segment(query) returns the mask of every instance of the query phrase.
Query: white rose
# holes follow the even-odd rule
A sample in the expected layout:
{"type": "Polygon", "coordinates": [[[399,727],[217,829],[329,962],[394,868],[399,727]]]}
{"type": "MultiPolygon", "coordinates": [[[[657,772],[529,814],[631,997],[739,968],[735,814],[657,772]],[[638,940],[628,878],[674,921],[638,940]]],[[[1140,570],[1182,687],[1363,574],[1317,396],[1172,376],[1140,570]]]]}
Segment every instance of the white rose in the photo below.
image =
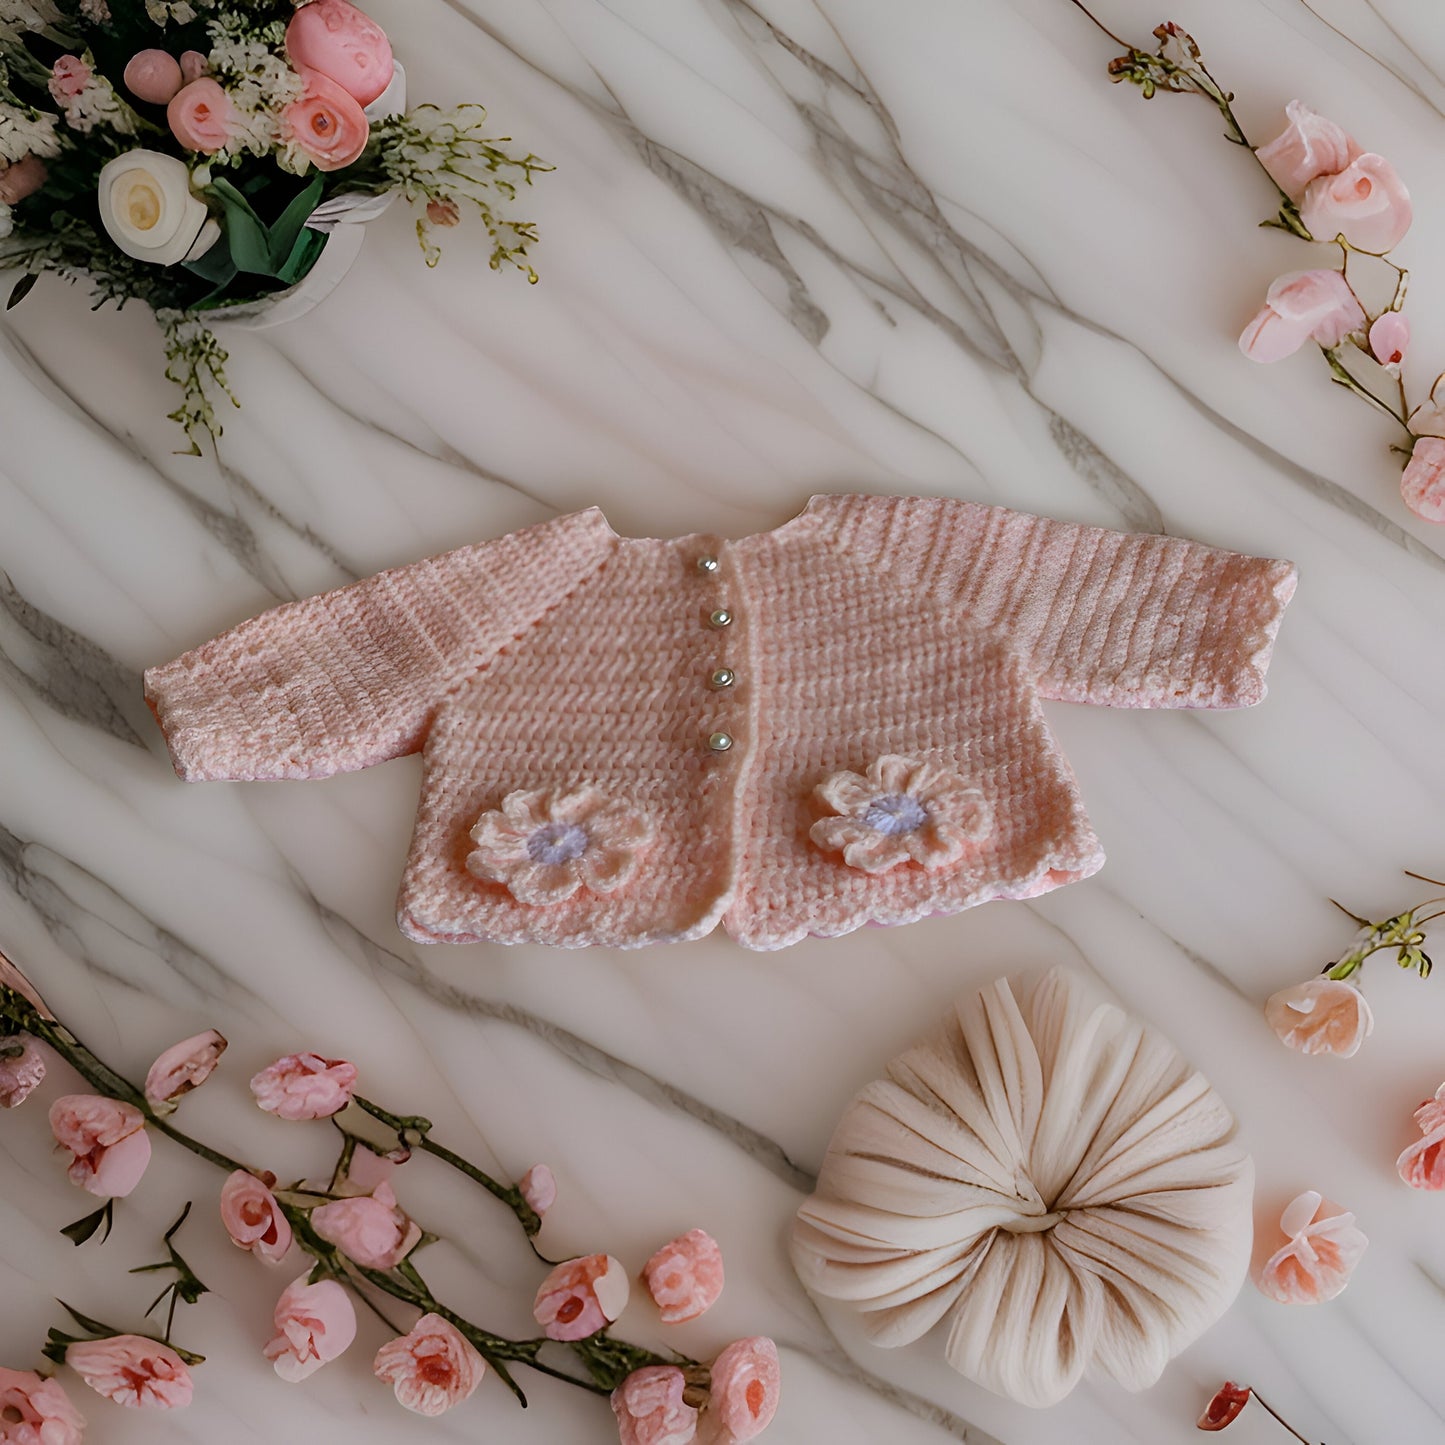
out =
{"type": "Polygon", "coordinates": [[[165,266],[200,256],[219,238],[220,227],[210,216],[205,203],[191,191],[189,168],[180,159],[150,150],[133,150],[107,163],[99,174],[98,201],[102,224],[120,249],[133,258],[165,266]]]}

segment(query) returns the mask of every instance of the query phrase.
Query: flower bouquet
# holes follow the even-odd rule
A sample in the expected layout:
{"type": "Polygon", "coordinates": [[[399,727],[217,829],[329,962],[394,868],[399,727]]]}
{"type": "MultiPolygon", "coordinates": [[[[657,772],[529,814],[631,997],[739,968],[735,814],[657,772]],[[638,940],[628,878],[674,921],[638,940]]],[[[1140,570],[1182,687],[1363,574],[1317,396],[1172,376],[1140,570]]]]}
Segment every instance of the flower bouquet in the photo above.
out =
{"type": "Polygon", "coordinates": [[[224,375],[226,353],[208,324],[229,315],[252,315],[310,277],[342,225],[370,220],[398,194],[421,210],[416,229],[428,265],[440,259],[432,228],[456,226],[465,210],[478,212],[491,240],[491,267],[513,266],[536,281],[527,253],[535,228],[502,212],[543,163],[504,149],[508,137],[487,137],[482,106],[405,108],[405,78],[383,30],[348,0],[0,0],[0,267],[24,272],[7,303],[18,305],[43,271],[88,283],[97,305],[138,299],[151,307],[164,331],[168,375],[185,393],[173,415],[198,453],[200,437],[220,435],[212,398],[229,394],[224,375]]]}

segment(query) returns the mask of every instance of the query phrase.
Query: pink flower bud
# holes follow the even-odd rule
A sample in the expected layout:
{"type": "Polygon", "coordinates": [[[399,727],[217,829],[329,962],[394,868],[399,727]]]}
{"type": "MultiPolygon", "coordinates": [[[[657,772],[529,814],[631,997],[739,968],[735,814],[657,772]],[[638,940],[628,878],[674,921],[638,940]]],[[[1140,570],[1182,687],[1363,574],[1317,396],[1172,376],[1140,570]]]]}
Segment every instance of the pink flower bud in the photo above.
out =
{"type": "Polygon", "coordinates": [[[1281,1041],[1293,1049],[1308,1054],[1328,1053],[1343,1057],[1351,1057],[1374,1027],[1372,1011],[1360,990],[1351,983],[1320,977],[1278,992],[1268,999],[1265,1006],[1266,1019],[1281,1041]]]}
{"type": "Polygon", "coordinates": [[[1330,268],[1284,274],[1269,286],[1265,305],[1240,336],[1239,349],[1252,360],[1263,363],[1275,362],[1295,352],[1310,338],[1325,347],[1334,347],[1351,332],[1365,326],[1365,314],[1341,272],[1330,268]]]}
{"type": "Polygon", "coordinates": [[[1216,1432],[1224,1429],[1236,1419],[1248,1403],[1252,1392],[1248,1388],[1238,1386],[1231,1382],[1225,1382],[1206,1407],[1197,1422],[1197,1428],[1202,1431],[1216,1432]]]}
{"type": "Polygon", "coordinates": [[[626,1273],[619,1261],[609,1255],[597,1254],[567,1261],[554,1268],[540,1287],[534,1303],[534,1317],[549,1338],[562,1341],[580,1340],[598,1332],[619,1317],[626,1305],[630,1290],[626,1273]]]}
{"type": "Polygon", "coordinates": [[[313,1209],[309,1223],[320,1237],[337,1246],[347,1257],[363,1267],[381,1270],[390,1270],[411,1252],[421,1238],[422,1230],[398,1206],[391,1185],[383,1179],[372,1195],[332,1201],[313,1209]]]}
{"type": "Polygon", "coordinates": [[[72,1183],[100,1197],[125,1197],[137,1186],[150,1160],[151,1146],[142,1113],[131,1105],[96,1095],[67,1095],[53,1102],[48,1116],[56,1141],[73,1155],[67,1173],[72,1183]]]}
{"type": "Polygon", "coordinates": [[[0,204],[13,206],[39,190],[47,178],[47,168],[40,159],[32,155],[27,155],[7,166],[0,168],[0,204]]]}
{"type": "Polygon", "coordinates": [[[1307,1191],[1289,1203],[1279,1223],[1289,1242],[1268,1258],[1257,1284],[1262,1293],[1281,1303],[1320,1303],[1341,1294],[1369,1241],[1355,1225],[1355,1215],[1324,1199],[1317,1191],[1307,1191]]]}
{"type": "Polygon", "coordinates": [[[1341,127],[1296,100],[1286,105],[1287,126],[1282,133],[1256,151],[1257,158],[1282,190],[1297,201],[1311,181],[1323,176],[1330,176],[1345,170],[1361,150],[1341,127]]]}
{"type": "Polygon", "coordinates": [[[147,1100],[154,1105],[172,1102],[204,1083],[213,1071],[227,1047],[227,1040],[213,1028],[175,1044],[161,1054],[148,1072],[144,1090],[147,1100]]]}
{"type": "Polygon", "coordinates": [[[393,51],[383,29],[348,0],[316,0],[296,10],[286,29],[287,56],[297,70],[312,69],[334,82],[364,107],[382,95],[393,76],[393,51]]]}
{"type": "Polygon", "coordinates": [[[0,1038],[0,1107],[13,1108],[24,1102],[46,1076],[46,1062],[35,1042],[29,1039],[0,1038]]]}
{"type": "Polygon", "coordinates": [[[1368,338],[1372,354],[1380,364],[1393,372],[1398,373],[1409,345],[1410,329],[1408,321],[1400,311],[1386,311],[1376,318],[1369,331],[1368,338]]]}
{"type": "Polygon", "coordinates": [[[620,1445],[686,1445],[697,1437],[699,1410],[683,1401],[686,1380],[682,1370],[674,1366],[650,1366],[633,1371],[611,1395],[611,1405],[617,1421],[620,1445]]]}
{"type": "Polygon", "coordinates": [[[1430,522],[1445,522],[1445,439],[1430,436],[1417,439],[1401,480],[1401,493],[1406,506],[1419,517],[1430,522]]]}
{"type": "Polygon", "coordinates": [[[181,54],[179,61],[183,82],[188,84],[209,73],[209,63],[206,55],[194,50],[187,50],[181,54]]]}
{"type": "Polygon", "coordinates": [[[481,1383],[486,1367],[482,1356],[456,1328],[436,1314],[427,1314],[417,1321],[409,1333],[382,1346],[372,1363],[375,1376],[393,1385],[395,1397],[403,1407],[425,1417],[437,1417],[468,1398],[481,1383]]]}
{"type": "Polygon", "coordinates": [[[186,85],[173,96],[167,107],[167,121],[173,134],[183,147],[206,154],[213,154],[225,148],[235,135],[239,121],[229,96],[219,82],[208,76],[202,76],[186,85]]]}
{"type": "Polygon", "coordinates": [[[652,1256],[644,1268],[643,1275],[648,1290],[659,1309],[663,1323],[672,1324],[690,1321],[700,1316],[716,1302],[722,1292],[724,1281],[723,1260],[719,1246],[704,1230],[694,1229],[665,1246],[652,1256]]]}
{"type": "Polygon", "coordinates": [[[1336,175],[1321,176],[1310,183],[1299,206],[1302,220],[1317,241],[1332,241],[1340,234],[1355,249],[1375,254],[1385,254],[1401,241],[1411,225],[1413,214],[1409,193],[1394,168],[1380,156],[1366,153],[1355,158],[1347,168],[1336,175]]]}
{"type": "Polygon", "coordinates": [[[23,1372],[0,1367],[0,1433],[0,1441],[13,1442],[17,1445],[80,1445],[85,1421],[57,1381],[29,1371],[23,1372]]]}
{"type": "Polygon", "coordinates": [[[159,49],[147,49],[139,52],[127,63],[123,73],[123,80],[127,89],[141,101],[156,105],[166,105],[182,87],[183,75],[180,63],[167,52],[159,49]]]}
{"type": "Polygon", "coordinates": [[[299,1382],[345,1351],[354,1340],[357,1326],[354,1308],[344,1288],[334,1280],[324,1280],[312,1285],[304,1274],[281,1294],[274,1311],[275,1335],[264,1348],[265,1357],[272,1361],[278,1376],[289,1382],[299,1382]]]}
{"type": "Polygon", "coordinates": [[[539,1217],[544,1216],[555,1202],[557,1195],[557,1185],[552,1171],[546,1164],[533,1165],[523,1176],[518,1187],[525,1201],[539,1217]]]}
{"type": "Polygon", "coordinates": [[[89,64],[80,57],[68,54],[60,57],[54,62],[48,88],[53,98],[62,103],[66,100],[78,98],[92,81],[93,72],[89,64]]]}
{"type": "Polygon", "coordinates": [[[767,1337],[754,1337],[737,1341],[725,1348],[712,1365],[708,1413],[727,1431],[729,1442],[746,1442],[761,1434],[776,1413],[780,1395],[781,1374],[777,1346],[767,1337]]]}
{"type": "Polygon", "coordinates": [[[279,1262],[292,1244],[293,1232],[275,1196],[262,1180],[242,1169],[228,1176],[220,1195],[220,1211],[223,1223],[233,1243],[252,1252],[268,1262],[279,1262]]]}
{"type": "MultiPolygon", "coordinates": [[[[371,126],[360,104],[337,83],[318,71],[304,68],[301,73],[305,86],[303,94],[284,109],[281,124],[282,138],[297,148],[318,170],[329,172],[345,168],[357,160],[367,146],[371,126]]],[[[297,19],[316,7],[314,3],[297,12],[297,19]]]]}
{"type": "Polygon", "coordinates": [[[120,1336],[71,1344],[66,1351],[66,1363],[76,1371],[90,1388],[111,1401],[132,1408],[168,1410],[190,1405],[193,1394],[193,1382],[187,1367],[172,1348],[151,1339],[133,1335],[120,1336]]]}
{"type": "Polygon", "coordinates": [[[324,1059],[313,1053],[285,1056],[255,1075],[249,1083],[259,1108],[288,1120],[305,1120],[329,1117],[349,1105],[357,1080],[357,1071],[350,1062],[324,1059]]]}

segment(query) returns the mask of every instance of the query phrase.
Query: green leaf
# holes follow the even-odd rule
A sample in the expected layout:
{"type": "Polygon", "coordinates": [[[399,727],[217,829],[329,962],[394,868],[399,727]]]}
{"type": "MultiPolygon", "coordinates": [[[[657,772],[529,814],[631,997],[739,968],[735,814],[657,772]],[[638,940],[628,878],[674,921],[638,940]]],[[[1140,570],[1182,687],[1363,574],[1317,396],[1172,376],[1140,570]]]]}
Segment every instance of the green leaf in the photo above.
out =
{"type": "Polygon", "coordinates": [[[304,227],[290,254],[276,272],[277,277],[287,285],[292,285],[309,273],[327,244],[327,235],[304,227]]]}
{"type": "Polygon", "coordinates": [[[320,200],[325,179],[319,172],[309,185],[293,199],[270,229],[270,257],[275,275],[280,275],[281,269],[291,257],[301,236],[305,222],[320,200]]]}
{"type": "Polygon", "coordinates": [[[61,1305],[83,1329],[93,1335],[100,1337],[110,1337],[118,1333],[107,1325],[82,1314],[62,1300],[57,1300],[61,1305]]]}
{"type": "Polygon", "coordinates": [[[38,273],[29,273],[21,278],[13,288],[7,301],[5,309],[10,310],[19,305],[34,287],[38,280],[38,273]]]}
{"type": "Polygon", "coordinates": [[[109,1199],[101,1208],[61,1229],[61,1233],[77,1247],[89,1241],[103,1225],[105,1231],[101,1239],[102,1245],[108,1237],[113,1223],[114,1199],[109,1199]]]}

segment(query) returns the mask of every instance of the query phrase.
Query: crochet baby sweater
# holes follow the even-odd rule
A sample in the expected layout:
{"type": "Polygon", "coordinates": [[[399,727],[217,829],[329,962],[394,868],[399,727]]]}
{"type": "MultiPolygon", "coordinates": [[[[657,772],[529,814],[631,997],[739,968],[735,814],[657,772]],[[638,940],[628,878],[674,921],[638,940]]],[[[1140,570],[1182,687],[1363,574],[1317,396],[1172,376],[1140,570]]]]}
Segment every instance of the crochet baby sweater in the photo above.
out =
{"type": "Polygon", "coordinates": [[[422,752],[422,795],[398,903],[400,928],[416,941],[629,945],[697,938],[721,923],[738,943],[761,949],[954,911],[997,897],[1028,898],[1094,873],[1104,861],[1069,768],[1048,731],[1040,698],[1140,707],[1237,707],[1260,701],[1273,638],[1296,581],[1294,567],[1163,536],[1122,534],[949,499],[822,495],[777,530],[736,540],[699,534],[670,540],[620,537],[595,507],[275,609],[146,674],[146,693],[182,779],[312,779],[422,752]]]}

